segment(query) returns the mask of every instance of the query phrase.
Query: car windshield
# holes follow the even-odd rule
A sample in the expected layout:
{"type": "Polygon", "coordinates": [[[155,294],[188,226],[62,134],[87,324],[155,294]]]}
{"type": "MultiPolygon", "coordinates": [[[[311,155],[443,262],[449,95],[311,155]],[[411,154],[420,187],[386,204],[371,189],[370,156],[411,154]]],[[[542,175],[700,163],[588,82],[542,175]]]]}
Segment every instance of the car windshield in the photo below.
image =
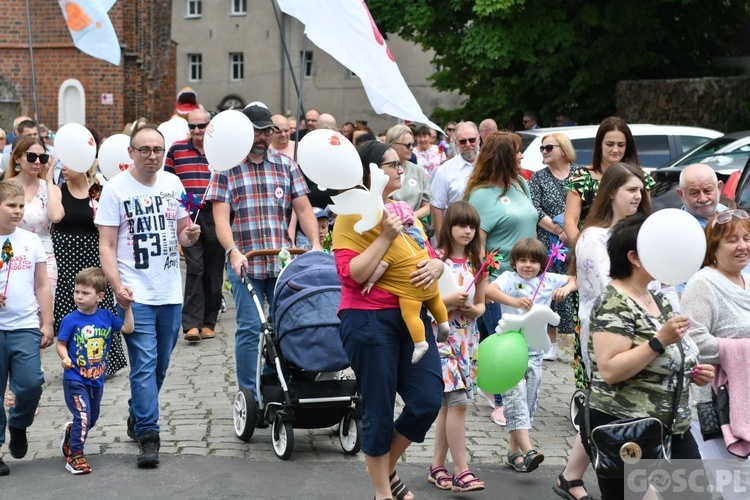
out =
{"type": "Polygon", "coordinates": [[[720,149],[737,140],[736,138],[719,137],[711,140],[686,153],[680,160],[674,163],[674,167],[700,162],[704,159],[712,155],[720,149]]]}

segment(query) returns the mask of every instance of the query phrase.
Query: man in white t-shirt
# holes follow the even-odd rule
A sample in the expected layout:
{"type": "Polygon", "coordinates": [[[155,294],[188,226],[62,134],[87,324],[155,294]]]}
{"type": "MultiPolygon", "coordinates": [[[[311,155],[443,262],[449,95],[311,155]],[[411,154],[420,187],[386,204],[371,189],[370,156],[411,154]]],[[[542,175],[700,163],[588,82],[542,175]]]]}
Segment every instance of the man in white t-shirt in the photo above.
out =
{"type": "Polygon", "coordinates": [[[479,131],[473,122],[466,121],[457,123],[455,132],[452,137],[452,147],[458,154],[441,164],[435,173],[431,186],[432,198],[430,202],[431,206],[432,224],[436,234],[439,234],[445,211],[449,205],[462,199],[467,180],[473,171],[474,165],[479,153],[479,131]]]}
{"type": "Polygon", "coordinates": [[[193,245],[200,237],[200,225],[189,223],[189,214],[180,203],[184,189],[178,177],[161,169],[165,148],[164,137],[153,125],[145,125],[131,135],[128,151],[135,165],[111,180],[104,187],[94,222],[99,226],[101,264],[120,307],[132,307],[135,319],[135,331],[124,336],[131,361],[128,436],[139,442],[140,453],[137,459],[137,467],[155,467],[159,462],[159,406],[158,397],[180,329],[182,302],[179,245],[186,247],[193,245]]]}

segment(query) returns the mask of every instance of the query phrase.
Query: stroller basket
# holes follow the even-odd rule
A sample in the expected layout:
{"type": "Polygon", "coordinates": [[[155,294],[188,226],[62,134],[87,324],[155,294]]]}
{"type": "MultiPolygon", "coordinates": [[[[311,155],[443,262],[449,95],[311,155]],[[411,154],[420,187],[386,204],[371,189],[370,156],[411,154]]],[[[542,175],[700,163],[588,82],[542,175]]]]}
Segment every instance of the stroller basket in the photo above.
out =
{"type": "Polygon", "coordinates": [[[342,370],[349,366],[349,361],[343,349],[339,331],[340,322],[337,313],[340,302],[341,286],[335,267],[333,255],[316,251],[303,254],[292,260],[279,276],[274,293],[274,330],[281,354],[285,361],[303,370],[311,372],[330,372],[342,370]]]}

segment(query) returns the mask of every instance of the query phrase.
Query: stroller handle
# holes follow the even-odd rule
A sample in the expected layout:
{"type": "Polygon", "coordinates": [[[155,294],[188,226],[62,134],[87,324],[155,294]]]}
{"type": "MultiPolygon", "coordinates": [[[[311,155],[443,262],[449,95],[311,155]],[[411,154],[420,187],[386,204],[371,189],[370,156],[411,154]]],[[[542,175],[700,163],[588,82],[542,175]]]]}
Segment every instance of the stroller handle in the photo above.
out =
{"type": "MultiPolygon", "coordinates": [[[[246,259],[250,260],[255,257],[266,256],[274,256],[278,254],[283,250],[281,249],[264,249],[260,250],[250,251],[245,254],[246,259]]],[[[305,253],[309,250],[302,248],[287,248],[286,250],[293,255],[300,255],[305,253]]]]}

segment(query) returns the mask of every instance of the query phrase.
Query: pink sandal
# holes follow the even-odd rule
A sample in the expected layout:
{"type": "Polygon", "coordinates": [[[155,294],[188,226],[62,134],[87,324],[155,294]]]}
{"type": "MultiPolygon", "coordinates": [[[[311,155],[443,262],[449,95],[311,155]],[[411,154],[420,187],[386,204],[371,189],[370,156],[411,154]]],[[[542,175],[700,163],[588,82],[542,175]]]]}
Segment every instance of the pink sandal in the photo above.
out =
{"type": "Polygon", "coordinates": [[[453,482],[453,477],[448,474],[446,467],[441,465],[442,466],[430,467],[430,473],[428,478],[428,482],[435,485],[435,487],[441,490],[451,490],[453,482]],[[442,473],[444,475],[439,475],[442,473]]]}
{"type": "Polygon", "coordinates": [[[472,471],[468,469],[453,478],[452,483],[452,492],[466,492],[484,490],[485,486],[484,482],[475,476],[472,471]],[[467,475],[472,477],[470,479],[466,479],[467,475]]]}

